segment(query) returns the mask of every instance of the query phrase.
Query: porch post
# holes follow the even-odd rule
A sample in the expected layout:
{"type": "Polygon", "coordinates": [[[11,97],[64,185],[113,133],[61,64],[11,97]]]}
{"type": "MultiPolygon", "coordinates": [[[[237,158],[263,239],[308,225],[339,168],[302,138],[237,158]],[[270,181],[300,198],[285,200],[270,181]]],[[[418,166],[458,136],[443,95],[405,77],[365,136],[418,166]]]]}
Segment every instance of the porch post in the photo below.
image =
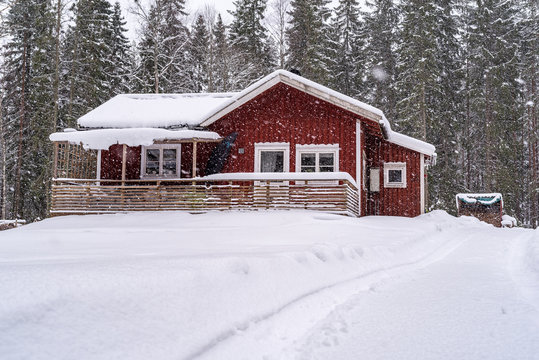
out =
{"type": "Polygon", "coordinates": [[[126,160],[127,148],[126,144],[123,144],[122,163],[122,185],[125,185],[126,175],[126,160]]]}
{"type": "Polygon", "coordinates": [[[193,143],[193,149],[192,168],[192,178],[194,178],[196,177],[197,159],[197,143],[195,140],[193,143]]]}
{"type": "Polygon", "coordinates": [[[54,142],[54,156],[53,173],[53,178],[57,178],[57,174],[58,152],[58,146],[59,146],[58,142],[54,142]]]}

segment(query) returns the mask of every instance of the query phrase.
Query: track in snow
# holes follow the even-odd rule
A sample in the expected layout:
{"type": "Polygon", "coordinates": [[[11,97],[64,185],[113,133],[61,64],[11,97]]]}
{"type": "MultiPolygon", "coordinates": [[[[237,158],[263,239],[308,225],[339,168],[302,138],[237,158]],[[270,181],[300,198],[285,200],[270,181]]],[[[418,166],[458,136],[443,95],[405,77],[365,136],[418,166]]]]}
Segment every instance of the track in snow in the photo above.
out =
{"type": "Polygon", "coordinates": [[[300,359],[489,359],[539,359],[539,311],[522,294],[512,277],[509,258],[511,242],[534,241],[529,234],[526,239],[507,239],[507,231],[489,232],[480,231],[446,258],[423,269],[379,285],[369,291],[353,296],[340,306],[314,328],[299,342],[289,356],[300,359]]]}
{"type": "Polygon", "coordinates": [[[537,232],[514,230],[502,230],[484,227],[475,229],[467,235],[417,262],[379,271],[296,300],[283,309],[252,324],[244,333],[238,332],[208,350],[201,358],[234,358],[234,354],[251,352],[250,359],[444,359],[539,359],[539,304],[533,303],[530,294],[539,292],[539,288],[528,288],[532,279],[519,272],[521,251],[525,244],[539,240],[537,232]],[[322,319],[315,319],[323,307],[334,310],[322,319]],[[515,283],[515,272],[522,277],[515,283]],[[528,284],[523,295],[521,284],[528,284]]]}

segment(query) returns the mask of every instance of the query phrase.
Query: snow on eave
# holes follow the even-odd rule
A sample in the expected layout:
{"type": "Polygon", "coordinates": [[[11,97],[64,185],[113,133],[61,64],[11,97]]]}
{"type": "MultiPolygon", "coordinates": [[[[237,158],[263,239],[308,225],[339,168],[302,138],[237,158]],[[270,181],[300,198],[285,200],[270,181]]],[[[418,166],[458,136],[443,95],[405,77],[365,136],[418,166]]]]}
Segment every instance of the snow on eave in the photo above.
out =
{"type": "Polygon", "coordinates": [[[129,146],[148,146],[153,144],[157,141],[202,140],[219,141],[220,137],[218,133],[207,131],[202,131],[185,129],[179,130],[172,130],[157,128],[127,128],[123,129],[96,129],[81,131],[58,132],[50,135],[49,139],[54,142],[68,142],[75,145],[82,145],[85,149],[102,150],[107,150],[110,146],[118,144],[125,144],[129,146]]]}
{"type": "Polygon", "coordinates": [[[260,94],[278,83],[282,82],[290,86],[342,108],[379,124],[381,130],[385,138],[392,143],[405,147],[432,157],[436,157],[435,147],[429,143],[401,134],[392,131],[390,124],[381,110],[365,103],[307,79],[303,77],[282,69],[277,70],[257,81],[214,110],[208,118],[201,122],[200,126],[207,126],[218,120],[227,114],[260,94]]]}

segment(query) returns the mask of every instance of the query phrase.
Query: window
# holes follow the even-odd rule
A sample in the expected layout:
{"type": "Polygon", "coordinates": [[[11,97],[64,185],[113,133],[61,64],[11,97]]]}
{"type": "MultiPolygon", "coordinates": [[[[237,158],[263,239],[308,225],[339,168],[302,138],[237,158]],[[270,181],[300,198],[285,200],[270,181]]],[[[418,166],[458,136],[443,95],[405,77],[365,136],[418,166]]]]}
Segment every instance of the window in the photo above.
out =
{"type": "Polygon", "coordinates": [[[144,178],[171,177],[179,177],[180,171],[180,163],[181,145],[153,145],[142,148],[141,171],[141,177],[144,178]]]}
{"type": "Polygon", "coordinates": [[[339,146],[334,144],[330,145],[296,145],[296,172],[334,172],[338,171],[338,154],[339,146]]]}
{"type": "Polygon", "coordinates": [[[255,143],[255,172],[289,172],[289,143],[255,143]]]}
{"type": "Polygon", "coordinates": [[[384,164],[384,187],[389,188],[406,188],[406,163],[402,162],[389,162],[384,164]]]}

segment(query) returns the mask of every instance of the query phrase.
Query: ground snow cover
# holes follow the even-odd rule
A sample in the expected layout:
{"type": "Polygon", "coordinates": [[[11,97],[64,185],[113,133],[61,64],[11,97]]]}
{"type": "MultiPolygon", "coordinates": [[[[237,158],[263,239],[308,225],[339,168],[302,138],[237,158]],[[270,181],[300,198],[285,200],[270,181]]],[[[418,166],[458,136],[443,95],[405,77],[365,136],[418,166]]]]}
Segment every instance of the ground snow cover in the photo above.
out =
{"type": "MultiPolygon", "coordinates": [[[[171,212],[59,217],[0,233],[0,353],[3,359],[252,359],[313,358],[319,353],[326,358],[343,358],[343,353],[331,353],[330,349],[340,349],[332,339],[319,339],[335,318],[335,311],[358,297],[364,298],[383,281],[392,282],[406,274],[431,268],[481,234],[517,239],[514,246],[502,242],[507,254],[511,254],[508,268],[528,304],[539,304],[537,282],[539,251],[539,232],[494,228],[471,218],[454,218],[443,212],[435,212],[413,219],[390,217],[354,218],[310,212],[270,212],[226,212],[195,215],[171,212]]],[[[371,302],[369,310],[372,314],[385,314],[388,309],[371,302]]],[[[529,308],[522,316],[538,315],[529,308]]],[[[341,350],[352,351],[344,345],[341,350]]]]}

